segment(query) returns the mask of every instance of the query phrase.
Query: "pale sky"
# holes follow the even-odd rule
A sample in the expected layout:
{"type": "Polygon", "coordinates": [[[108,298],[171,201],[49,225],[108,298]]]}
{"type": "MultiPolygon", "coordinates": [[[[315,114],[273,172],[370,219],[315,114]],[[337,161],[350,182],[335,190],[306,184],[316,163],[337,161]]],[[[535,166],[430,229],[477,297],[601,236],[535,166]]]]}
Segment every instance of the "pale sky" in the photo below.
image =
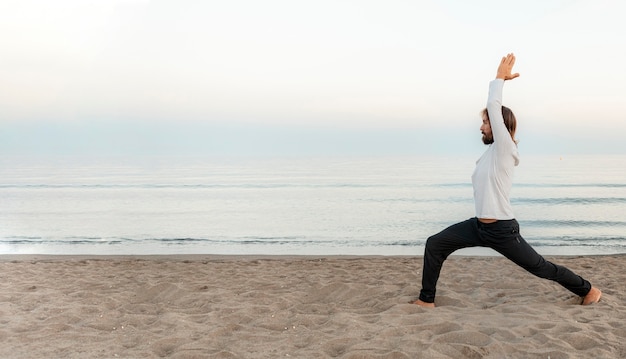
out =
{"type": "Polygon", "coordinates": [[[479,111],[484,107],[489,81],[493,79],[501,56],[513,51],[517,57],[516,69],[522,76],[505,85],[504,104],[512,108],[518,117],[521,152],[626,153],[626,36],[623,7],[618,0],[447,1],[289,0],[179,0],[175,1],[121,0],[0,1],[0,154],[77,153],[153,154],[182,153],[212,154],[305,153],[465,153],[468,145],[480,150],[479,111]]]}

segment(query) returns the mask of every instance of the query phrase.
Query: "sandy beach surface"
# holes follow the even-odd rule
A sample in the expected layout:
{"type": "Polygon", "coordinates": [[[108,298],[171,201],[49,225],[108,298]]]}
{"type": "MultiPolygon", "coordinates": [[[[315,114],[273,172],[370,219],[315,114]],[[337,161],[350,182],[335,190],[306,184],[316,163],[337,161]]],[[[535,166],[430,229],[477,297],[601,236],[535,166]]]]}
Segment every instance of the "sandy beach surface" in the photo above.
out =
{"type": "Polygon", "coordinates": [[[580,299],[553,282],[536,278],[501,257],[452,257],[445,263],[439,283],[436,309],[425,309],[408,303],[419,296],[422,257],[328,257],[178,256],[0,256],[0,358],[394,358],[626,358],[626,256],[546,257],[552,261],[567,266],[603,290],[602,300],[593,306],[580,306],[580,299]]]}

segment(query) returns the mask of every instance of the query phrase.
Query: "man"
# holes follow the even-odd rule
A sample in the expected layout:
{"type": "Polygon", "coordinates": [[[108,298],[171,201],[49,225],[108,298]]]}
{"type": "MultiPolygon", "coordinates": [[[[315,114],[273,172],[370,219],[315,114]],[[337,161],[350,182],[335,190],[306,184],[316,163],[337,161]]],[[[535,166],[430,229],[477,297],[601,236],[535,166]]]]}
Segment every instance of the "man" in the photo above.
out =
{"type": "Polygon", "coordinates": [[[583,297],[582,304],[587,305],[599,302],[601,295],[601,291],[567,268],[547,261],[532,248],[520,235],[518,223],[515,219],[509,197],[514,167],[520,162],[515,139],[516,120],[512,111],[502,105],[502,93],[505,81],[517,78],[520,74],[511,72],[516,59],[512,53],[502,58],[497,70],[496,79],[490,82],[487,107],[483,112],[483,122],[480,129],[483,135],[483,142],[489,147],[477,162],[472,178],[476,217],[464,221],[451,226],[439,233],[428,238],[425,249],[422,276],[422,287],[419,299],[412,303],[425,307],[435,307],[436,286],[443,263],[448,256],[458,249],[477,246],[490,247],[534,275],[555,281],[577,295],[583,297]]]}

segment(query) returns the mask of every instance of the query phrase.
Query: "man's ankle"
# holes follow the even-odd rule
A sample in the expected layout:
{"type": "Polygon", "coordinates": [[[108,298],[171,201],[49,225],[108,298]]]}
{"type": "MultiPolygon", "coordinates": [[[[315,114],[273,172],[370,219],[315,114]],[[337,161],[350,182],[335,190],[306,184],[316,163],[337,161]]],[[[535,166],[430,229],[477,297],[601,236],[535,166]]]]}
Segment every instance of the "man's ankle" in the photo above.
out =
{"type": "Polygon", "coordinates": [[[582,305],[590,305],[598,302],[602,296],[602,292],[598,289],[594,287],[592,287],[585,297],[583,299],[582,305]]]}

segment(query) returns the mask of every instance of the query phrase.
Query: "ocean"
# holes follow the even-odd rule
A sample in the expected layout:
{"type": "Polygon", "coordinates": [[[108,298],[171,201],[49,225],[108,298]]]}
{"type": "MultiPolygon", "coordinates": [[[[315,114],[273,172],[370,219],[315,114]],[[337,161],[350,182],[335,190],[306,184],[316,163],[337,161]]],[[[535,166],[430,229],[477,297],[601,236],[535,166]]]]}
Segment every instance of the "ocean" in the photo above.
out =
{"type": "MultiPolygon", "coordinates": [[[[261,255],[422,255],[426,238],[446,227],[473,216],[471,175],[477,156],[459,156],[247,158],[181,157],[0,157],[0,254],[78,254],[101,255],[192,254],[261,255]]],[[[626,156],[545,156],[523,156],[515,174],[512,202],[524,238],[540,253],[547,255],[586,255],[626,253],[626,156]]],[[[477,248],[456,252],[471,255],[497,255],[489,249],[477,248]]]]}

